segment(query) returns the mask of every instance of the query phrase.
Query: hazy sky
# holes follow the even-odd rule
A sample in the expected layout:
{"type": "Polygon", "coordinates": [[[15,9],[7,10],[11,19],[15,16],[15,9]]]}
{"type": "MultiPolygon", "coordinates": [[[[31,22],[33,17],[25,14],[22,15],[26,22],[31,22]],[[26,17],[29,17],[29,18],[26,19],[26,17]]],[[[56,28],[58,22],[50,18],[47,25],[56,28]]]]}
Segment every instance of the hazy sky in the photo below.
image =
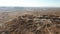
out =
{"type": "Polygon", "coordinates": [[[60,0],[0,0],[0,6],[17,6],[30,7],[60,7],[60,0]]]}

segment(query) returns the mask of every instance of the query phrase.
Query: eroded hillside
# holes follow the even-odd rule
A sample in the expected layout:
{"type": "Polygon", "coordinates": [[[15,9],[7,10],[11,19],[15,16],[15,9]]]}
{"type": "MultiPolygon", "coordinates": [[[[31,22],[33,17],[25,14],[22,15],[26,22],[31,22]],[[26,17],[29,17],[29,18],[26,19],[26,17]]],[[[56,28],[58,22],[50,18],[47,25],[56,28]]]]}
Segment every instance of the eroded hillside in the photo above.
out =
{"type": "Polygon", "coordinates": [[[7,10],[3,10],[3,9],[2,10],[0,9],[1,12],[0,12],[0,34],[60,34],[60,8],[26,8],[26,7],[23,9],[22,8],[18,8],[18,7],[13,10],[13,8],[11,10],[9,9],[9,10],[7,9],[7,10]],[[17,8],[18,8],[18,9],[17,8]],[[16,10],[15,10],[16,9],[16,10]],[[21,9],[22,9],[22,10],[21,9]]]}
{"type": "Polygon", "coordinates": [[[0,34],[60,34],[60,16],[52,15],[34,15],[30,14],[27,14],[19,16],[12,20],[7,22],[2,25],[3,27],[0,26],[0,34]],[[4,26],[4,24],[5,24],[5,25],[4,26]]]}

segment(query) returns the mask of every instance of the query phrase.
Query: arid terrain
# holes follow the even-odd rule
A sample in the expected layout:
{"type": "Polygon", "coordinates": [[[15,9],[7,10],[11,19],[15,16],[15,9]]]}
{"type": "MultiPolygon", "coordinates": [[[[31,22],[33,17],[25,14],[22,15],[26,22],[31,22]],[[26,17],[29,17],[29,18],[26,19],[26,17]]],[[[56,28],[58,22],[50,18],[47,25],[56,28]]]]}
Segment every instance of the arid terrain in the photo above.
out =
{"type": "Polygon", "coordinates": [[[47,7],[42,8],[44,7],[38,7],[40,8],[36,7],[31,8],[33,7],[0,7],[0,34],[60,34],[60,8],[55,7],[51,8],[53,7],[49,8],[51,7],[45,8],[47,7]]]}

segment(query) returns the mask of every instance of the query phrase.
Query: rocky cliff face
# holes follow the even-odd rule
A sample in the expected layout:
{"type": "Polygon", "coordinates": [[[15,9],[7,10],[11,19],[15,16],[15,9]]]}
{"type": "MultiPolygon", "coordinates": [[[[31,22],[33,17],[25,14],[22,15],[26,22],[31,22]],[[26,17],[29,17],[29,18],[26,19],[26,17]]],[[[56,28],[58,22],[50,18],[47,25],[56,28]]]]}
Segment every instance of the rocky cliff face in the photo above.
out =
{"type": "Polygon", "coordinates": [[[27,14],[25,15],[19,16],[11,21],[9,21],[3,24],[3,25],[1,24],[3,26],[0,26],[0,34],[60,34],[60,20],[59,16],[56,16],[52,15],[54,16],[50,15],[37,15],[39,16],[27,14]],[[4,24],[5,24],[6,25],[4,25],[4,24]]]}

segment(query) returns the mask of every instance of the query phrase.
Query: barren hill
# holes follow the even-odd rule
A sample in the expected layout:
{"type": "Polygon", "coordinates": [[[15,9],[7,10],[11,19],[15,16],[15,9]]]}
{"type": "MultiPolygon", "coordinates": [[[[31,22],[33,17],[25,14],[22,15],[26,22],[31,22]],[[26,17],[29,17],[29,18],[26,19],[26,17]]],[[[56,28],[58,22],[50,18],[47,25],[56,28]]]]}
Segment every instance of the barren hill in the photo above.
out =
{"type": "MultiPolygon", "coordinates": [[[[3,8],[2,11],[0,12],[0,34],[60,34],[60,8],[24,8],[24,10],[19,10],[19,8],[18,7],[14,9],[14,11],[13,11],[13,8],[9,8],[10,10],[8,10],[8,8],[7,8],[7,11],[4,10],[3,12],[3,8]],[[18,9],[17,9],[18,8],[18,9]],[[16,10],[15,10],[16,9],[16,10]],[[11,11],[10,10],[11,10],[11,11]],[[5,12],[4,11],[5,11],[5,12]]],[[[5,10],[6,8],[4,8],[5,10]]],[[[20,8],[21,9],[21,8],[20,8]]],[[[22,9],[23,9],[23,8],[22,9]]],[[[1,10],[1,9],[0,9],[1,10]]]]}
{"type": "Polygon", "coordinates": [[[2,33],[5,34],[60,34],[60,17],[59,19],[60,16],[56,16],[52,15],[54,16],[50,15],[44,15],[40,16],[42,15],[37,16],[37,15],[26,14],[24,15],[19,16],[11,21],[6,22],[4,26],[6,27],[4,29],[3,26],[0,32],[1,32],[0,34],[2,34],[2,33]]]}

